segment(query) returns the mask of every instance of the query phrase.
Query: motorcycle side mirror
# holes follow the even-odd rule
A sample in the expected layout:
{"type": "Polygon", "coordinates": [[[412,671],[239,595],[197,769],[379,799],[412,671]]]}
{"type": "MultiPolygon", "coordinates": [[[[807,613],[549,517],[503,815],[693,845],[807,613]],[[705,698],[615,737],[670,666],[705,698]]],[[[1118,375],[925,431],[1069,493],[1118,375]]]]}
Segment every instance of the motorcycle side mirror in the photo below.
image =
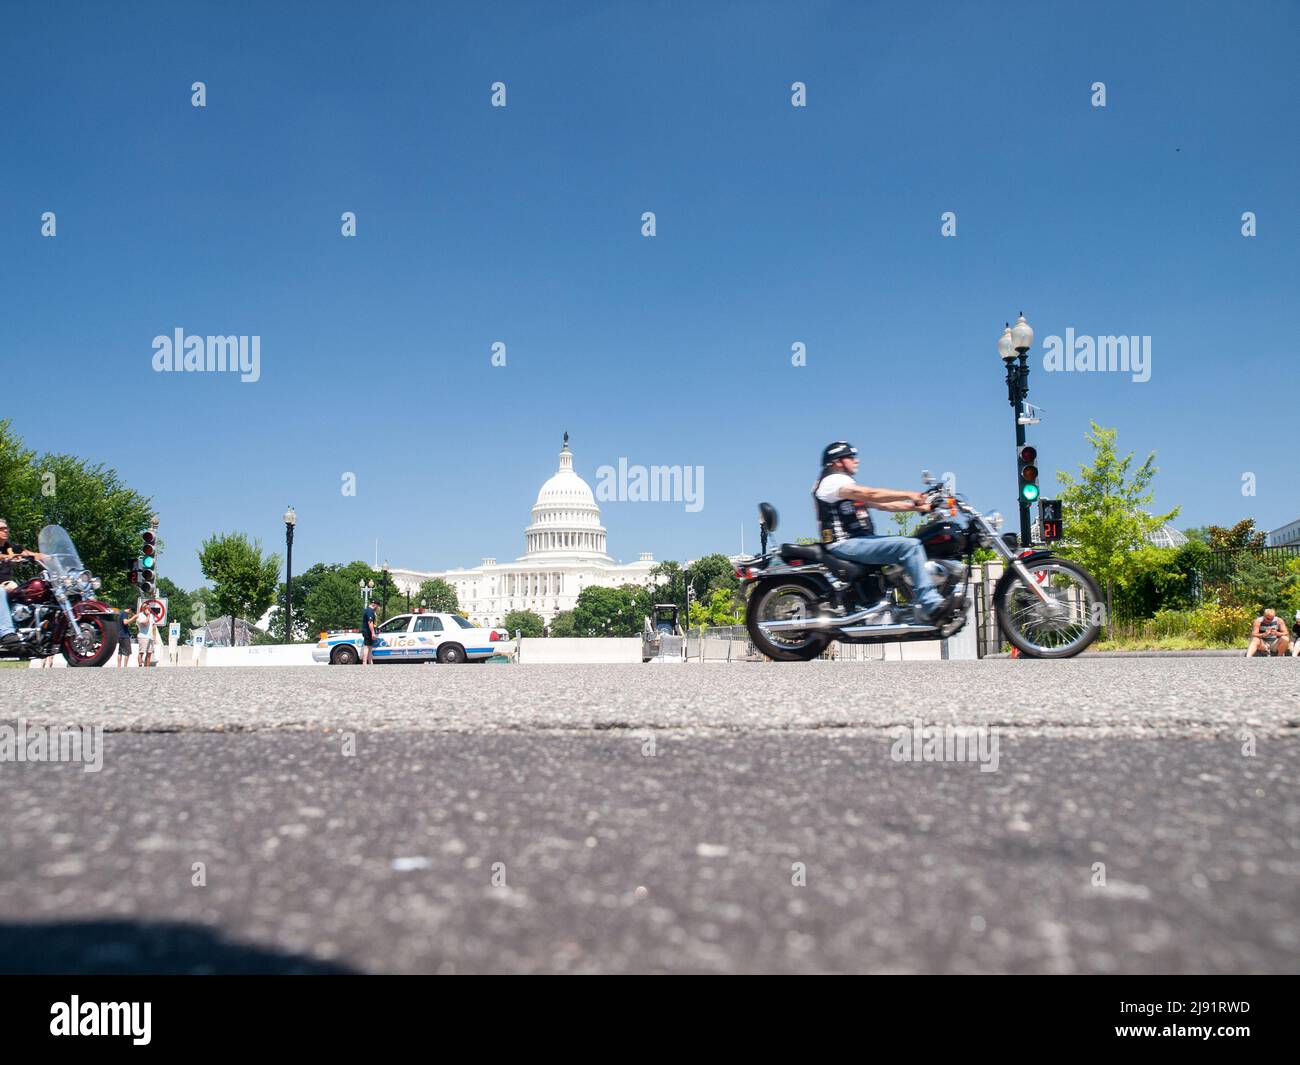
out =
{"type": "Polygon", "coordinates": [[[922,483],[926,485],[931,485],[936,483],[930,471],[923,469],[921,476],[922,478],[922,483]]]}
{"type": "Polygon", "coordinates": [[[778,524],[778,514],[776,508],[769,503],[763,502],[759,504],[759,517],[760,529],[765,532],[770,533],[776,531],[778,524]]]}

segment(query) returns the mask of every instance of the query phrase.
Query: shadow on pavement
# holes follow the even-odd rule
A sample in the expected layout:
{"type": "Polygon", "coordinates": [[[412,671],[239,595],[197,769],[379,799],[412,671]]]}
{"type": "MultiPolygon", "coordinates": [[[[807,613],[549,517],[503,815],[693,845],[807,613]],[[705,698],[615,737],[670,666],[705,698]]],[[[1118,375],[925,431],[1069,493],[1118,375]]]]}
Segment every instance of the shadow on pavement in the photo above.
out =
{"type": "Polygon", "coordinates": [[[0,974],[57,975],[177,974],[345,974],[357,972],[347,966],[290,953],[226,940],[204,925],[176,922],[113,921],[45,922],[26,924],[0,924],[0,974]]]}

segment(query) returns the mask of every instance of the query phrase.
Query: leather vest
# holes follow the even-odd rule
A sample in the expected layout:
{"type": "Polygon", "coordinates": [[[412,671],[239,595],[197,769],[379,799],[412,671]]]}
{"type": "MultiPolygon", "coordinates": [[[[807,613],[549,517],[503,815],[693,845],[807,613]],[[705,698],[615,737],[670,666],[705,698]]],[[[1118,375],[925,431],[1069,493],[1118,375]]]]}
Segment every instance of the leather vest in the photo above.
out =
{"type": "Polygon", "coordinates": [[[837,499],[828,503],[819,498],[817,494],[825,478],[824,474],[814,486],[813,493],[822,544],[830,544],[853,538],[871,536],[875,534],[869,507],[859,500],[837,499]]]}

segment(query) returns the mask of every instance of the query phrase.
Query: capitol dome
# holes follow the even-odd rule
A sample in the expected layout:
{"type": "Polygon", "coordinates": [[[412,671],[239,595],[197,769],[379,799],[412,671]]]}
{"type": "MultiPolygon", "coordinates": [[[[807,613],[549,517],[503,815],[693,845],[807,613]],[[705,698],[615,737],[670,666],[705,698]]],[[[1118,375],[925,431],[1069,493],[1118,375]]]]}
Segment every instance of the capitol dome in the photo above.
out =
{"type": "Polygon", "coordinates": [[[606,559],[606,535],[592,488],[573,470],[573,460],[566,431],[557,471],[542,485],[531,511],[532,520],[525,530],[526,552],[522,559],[561,555],[606,559]]]}

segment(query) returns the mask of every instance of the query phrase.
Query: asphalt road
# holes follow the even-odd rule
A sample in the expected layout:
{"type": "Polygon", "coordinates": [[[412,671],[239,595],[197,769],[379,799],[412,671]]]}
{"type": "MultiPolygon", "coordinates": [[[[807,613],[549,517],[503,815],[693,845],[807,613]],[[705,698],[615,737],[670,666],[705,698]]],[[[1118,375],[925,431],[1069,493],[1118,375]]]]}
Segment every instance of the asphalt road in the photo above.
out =
{"type": "Polygon", "coordinates": [[[0,968],[6,971],[1127,972],[1295,972],[1300,954],[1299,662],[1233,659],[1030,662],[663,666],[394,666],[359,668],[0,671],[0,721],[12,725],[105,725],[102,771],[70,764],[0,761],[0,968]],[[899,728],[984,725],[984,761],[899,761],[899,728]]]}

